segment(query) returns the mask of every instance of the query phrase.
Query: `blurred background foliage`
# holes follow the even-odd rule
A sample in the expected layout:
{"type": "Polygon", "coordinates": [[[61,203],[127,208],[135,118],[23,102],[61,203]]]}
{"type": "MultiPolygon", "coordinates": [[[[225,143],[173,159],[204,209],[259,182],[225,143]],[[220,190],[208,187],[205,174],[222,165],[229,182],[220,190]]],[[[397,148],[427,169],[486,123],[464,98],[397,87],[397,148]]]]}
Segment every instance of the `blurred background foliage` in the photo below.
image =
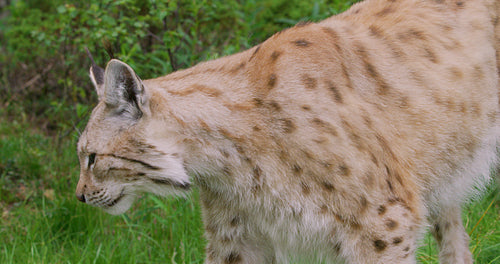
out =
{"type": "Polygon", "coordinates": [[[0,103],[11,112],[8,116],[16,118],[22,114],[48,133],[58,133],[76,127],[96,100],[92,86],[88,78],[89,60],[83,48],[88,47],[98,64],[102,66],[112,57],[120,59],[130,64],[143,79],[159,76],[181,68],[186,68],[198,62],[247,49],[282,29],[291,26],[301,20],[319,20],[348,7],[352,1],[318,0],[314,1],[292,0],[273,0],[269,1],[249,0],[171,0],[167,1],[151,0],[92,0],[88,1],[40,0],[16,1],[0,0],[0,50],[1,88],[0,103]],[[6,107],[15,103],[17,107],[6,107]]]}

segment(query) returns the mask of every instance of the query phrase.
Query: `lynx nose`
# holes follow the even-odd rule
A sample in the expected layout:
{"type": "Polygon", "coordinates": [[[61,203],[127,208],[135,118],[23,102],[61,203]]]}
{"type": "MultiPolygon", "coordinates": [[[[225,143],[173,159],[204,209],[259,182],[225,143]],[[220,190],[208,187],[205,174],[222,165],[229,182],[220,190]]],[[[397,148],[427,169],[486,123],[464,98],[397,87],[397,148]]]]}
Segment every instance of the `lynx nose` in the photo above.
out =
{"type": "Polygon", "coordinates": [[[76,198],[81,202],[85,203],[86,201],[84,194],[80,194],[76,193],[76,198]]]}

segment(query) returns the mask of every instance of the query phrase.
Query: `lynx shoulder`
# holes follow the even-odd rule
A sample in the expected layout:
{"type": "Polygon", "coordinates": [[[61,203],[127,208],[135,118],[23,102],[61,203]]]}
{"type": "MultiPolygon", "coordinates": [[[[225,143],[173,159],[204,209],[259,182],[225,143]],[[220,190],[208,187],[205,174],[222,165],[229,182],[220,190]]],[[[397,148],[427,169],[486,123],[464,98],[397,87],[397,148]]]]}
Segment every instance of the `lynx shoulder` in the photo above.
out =
{"type": "Polygon", "coordinates": [[[415,252],[418,240],[429,225],[439,245],[441,263],[473,263],[461,218],[461,204],[471,195],[490,181],[489,169],[496,164],[499,134],[498,43],[500,32],[497,27],[499,2],[478,0],[462,1],[370,0],[355,5],[346,12],[317,23],[302,23],[276,34],[261,44],[241,53],[208,62],[155,79],[141,80],[130,66],[118,60],[111,60],[104,70],[93,64],[89,73],[99,96],[99,101],[78,144],[81,172],[76,194],[78,199],[114,214],[123,213],[130,207],[138,193],[149,192],[160,195],[183,194],[195,184],[199,189],[208,244],[205,263],[284,263],[303,256],[320,260],[354,263],[416,263],[415,252]]]}

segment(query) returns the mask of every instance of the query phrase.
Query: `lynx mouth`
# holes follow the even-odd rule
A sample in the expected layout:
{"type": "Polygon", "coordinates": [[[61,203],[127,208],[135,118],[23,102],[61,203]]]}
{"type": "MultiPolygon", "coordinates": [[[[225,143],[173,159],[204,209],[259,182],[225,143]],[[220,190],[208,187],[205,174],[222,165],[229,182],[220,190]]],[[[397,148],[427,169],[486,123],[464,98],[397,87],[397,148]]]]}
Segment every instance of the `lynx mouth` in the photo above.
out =
{"type": "Polygon", "coordinates": [[[191,186],[190,183],[175,182],[175,181],[168,179],[150,178],[150,180],[156,184],[163,185],[169,185],[179,189],[188,190],[189,190],[191,186]]]}
{"type": "Polygon", "coordinates": [[[122,189],[118,197],[116,198],[106,205],[107,208],[113,207],[115,205],[122,200],[122,199],[125,195],[124,193],[124,189],[122,189]]]}
{"type": "Polygon", "coordinates": [[[106,212],[113,215],[118,215],[123,213],[127,211],[132,205],[135,200],[136,196],[128,193],[123,188],[120,193],[115,199],[104,205],[101,208],[106,212]]]}

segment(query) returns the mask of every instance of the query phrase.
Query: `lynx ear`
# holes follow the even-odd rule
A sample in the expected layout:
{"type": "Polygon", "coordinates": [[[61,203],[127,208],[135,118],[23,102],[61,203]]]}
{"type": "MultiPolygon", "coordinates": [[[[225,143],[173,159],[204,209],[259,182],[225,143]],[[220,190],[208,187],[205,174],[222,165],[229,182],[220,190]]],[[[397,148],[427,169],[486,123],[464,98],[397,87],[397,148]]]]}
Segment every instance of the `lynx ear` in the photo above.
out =
{"type": "Polygon", "coordinates": [[[104,89],[103,85],[104,83],[104,69],[94,64],[90,67],[90,78],[96,89],[98,96],[99,100],[103,99],[104,89]]]}
{"type": "Polygon", "coordinates": [[[143,115],[143,108],[146,103],[146,98],[144,88],[142,82],[130,66],[118,60],[112,59],[108,64],[104,73],[104,91],[102,100],[104,100],[107,106],[117,114],[124,115],[137,119],[143,115]]]}
{"type": "Polygon", "coordinates": [[[85,49],[89,58],[90,59],[92,64],[90,68],[90,76],[91,80],[95,87],[99,98],[100,101],[104,92],[103,86],[104,80],[104,70],[96,64],[94,60],[92,55],[87,47],[85,47],[85,49]]]}

